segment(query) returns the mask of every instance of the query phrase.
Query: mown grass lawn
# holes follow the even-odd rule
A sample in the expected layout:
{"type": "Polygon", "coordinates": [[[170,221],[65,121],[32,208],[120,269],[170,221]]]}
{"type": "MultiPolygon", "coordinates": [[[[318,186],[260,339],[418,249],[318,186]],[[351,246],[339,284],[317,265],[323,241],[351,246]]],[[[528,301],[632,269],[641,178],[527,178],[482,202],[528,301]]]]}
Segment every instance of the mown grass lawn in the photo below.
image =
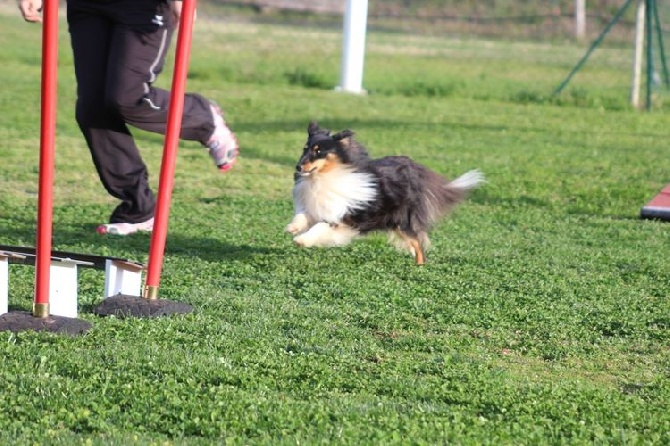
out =
{"type": "MultiPolygon", "coordinates": [[[[80,316],[94,325],[86,335],[72,338],[32,332],[0,333],[0,443],[7,444],[570,444],[670,444],[670,330],[668,225],[638,219],[639,209],[669,181],[667,92],[655,92],[656,106],[650,114],[627,109],[630,50],[609,48],[598,51],[560,99],[549,97],[586,48],[579,46],[483,41],[370,33],[365,77],[366,97],[337,93],[341,40],[338,29],[300,28],[211,21],[201,16],[196,27],[188,87],[222,103],[243,146],[240,162],[230,174],[218,175],[203,149],[192,143],[180,144],[160,296],[194,305],[193,314],[159,320],[100,318],[90,312],[102,297],[103,274],[83,269],[79,278],[80,316]],[[291,217],[292,172],[311,118],[334,130],[351,128],[374,155],[406,154],[451,178],[476,167],[486,173],[489,182],[434,230],[427,266],[420,268],[376,235],[340,249],[302,250],[282,230],[291,217]]],[[[40,29],[5,11],[0,17],[0,244],[34,246],[39,138],[40,29]]],[[[53,244],[56,249],[147,260],[149,236],[105,237],[94,233],[116,203],[101,188],[73,116],[75,89],[65,23],[61,35],[53,244]]],[[[31,309],[34,269],[12,265],[9,302],[13,310],[31,309]]],[[[157,186],[163,138],[136,130],[137,138],[157,186]]],[[[169,69],[159,81],[169,86],[169,69]]]]}

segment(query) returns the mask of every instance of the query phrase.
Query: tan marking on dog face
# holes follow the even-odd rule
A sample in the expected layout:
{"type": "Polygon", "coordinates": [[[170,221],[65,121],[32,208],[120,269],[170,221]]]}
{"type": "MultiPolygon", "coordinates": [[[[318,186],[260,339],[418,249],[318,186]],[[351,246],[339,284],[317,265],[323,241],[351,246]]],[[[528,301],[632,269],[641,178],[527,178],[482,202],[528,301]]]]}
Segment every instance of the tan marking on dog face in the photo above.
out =
{"type": "Polygon", "coordinates": [[[323,161],[322,166],[318,170],[319,173],[325,173],[333,169],[342,165],[342,161],[337,155],[333,153],[329,153],[323,161]]]}
{"type": "Polygon", "coordinates": [[[325,158],[321,158],[313,161],[308,161],[302,164],[301,168],[302,172],[310,174],[325,173],[341,165],[342,163],[340,159],[337,155],[333,153],[329,153],[325,158]]]}

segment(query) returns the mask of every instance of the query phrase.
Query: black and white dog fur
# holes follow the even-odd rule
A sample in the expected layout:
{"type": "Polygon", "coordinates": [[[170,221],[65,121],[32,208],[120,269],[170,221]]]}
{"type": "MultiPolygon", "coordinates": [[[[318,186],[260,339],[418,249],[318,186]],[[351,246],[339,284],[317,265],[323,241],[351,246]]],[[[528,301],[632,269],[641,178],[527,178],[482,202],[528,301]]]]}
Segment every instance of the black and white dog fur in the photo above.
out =
{"type": "Polygon", "coordinates": [[[410,252],[419,266],[425,262],[424,250],[429,246],[428,232],[435,223],[466,197],[467,193],[484,182],[484,175],[478,170],[471,170],[452,182],[405,156],[389,156],[372,160],[365,148],[353,138],[353,132],[346,130],[333,135],[329,130],[321,128],[314,121],[308,125],[308,138],[296,167],[295,181],[293,192],[295,215],[285,230],[294,235],[294,243],[303,247],[343,246],[356,237],[374,231],[386,231],[395,245],[410,252]]]}

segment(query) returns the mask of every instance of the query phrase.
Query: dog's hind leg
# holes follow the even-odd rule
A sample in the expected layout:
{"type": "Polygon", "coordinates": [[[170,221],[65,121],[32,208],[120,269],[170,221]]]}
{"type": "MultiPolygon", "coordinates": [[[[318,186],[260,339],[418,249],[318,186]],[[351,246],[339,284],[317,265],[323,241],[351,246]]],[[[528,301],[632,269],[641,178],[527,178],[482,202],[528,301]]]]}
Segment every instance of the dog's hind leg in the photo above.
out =
{"type": "Polygon", "coordinates": [[[418,236],[413,236],[406,233],[399,229],[398,229],[393,232],[399,237],[402,242],[402,246],[410,252],[415,259],[416,265],[423,265],[425,262],[425,257],[422,245],[422,239],[427,239],[426,233],[423,233],[418,236]]]}
{"type": "Polygon", "coordinates": [[[347,245],[354,238],[360,234],[357,230],[347,225],[341,224],[331,224],[323,222],[319,222],[313,226],[306,232],[294,237],[293,241],[296,245],[304,247],[317,247],[340,246],[347,245]]]}
{"type": "Polygon", "coordinates": [[[409,241],[415,253],[415,261],[416,265],[423,265],[425,262],[425,258],[422,246],[418,238],[411,238],[409,241]]]}

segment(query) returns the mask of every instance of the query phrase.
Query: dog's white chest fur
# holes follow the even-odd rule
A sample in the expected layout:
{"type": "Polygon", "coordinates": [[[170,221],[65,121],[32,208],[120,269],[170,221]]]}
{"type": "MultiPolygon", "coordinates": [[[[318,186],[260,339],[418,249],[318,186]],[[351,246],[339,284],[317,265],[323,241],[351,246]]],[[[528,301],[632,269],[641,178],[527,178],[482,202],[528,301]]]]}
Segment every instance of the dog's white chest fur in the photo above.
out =
{"type": "Polygon", "coordinates": [[[377,194],[374,177],[370,174],[353,171],[349,168],[343,167],[328,172],[301,178],[296,184],[293,191],[296,213],[305,213],[314,221],[318,222],[339,223],[346,214],[364,207],[368,203],[374,200],[377,194]]]}

